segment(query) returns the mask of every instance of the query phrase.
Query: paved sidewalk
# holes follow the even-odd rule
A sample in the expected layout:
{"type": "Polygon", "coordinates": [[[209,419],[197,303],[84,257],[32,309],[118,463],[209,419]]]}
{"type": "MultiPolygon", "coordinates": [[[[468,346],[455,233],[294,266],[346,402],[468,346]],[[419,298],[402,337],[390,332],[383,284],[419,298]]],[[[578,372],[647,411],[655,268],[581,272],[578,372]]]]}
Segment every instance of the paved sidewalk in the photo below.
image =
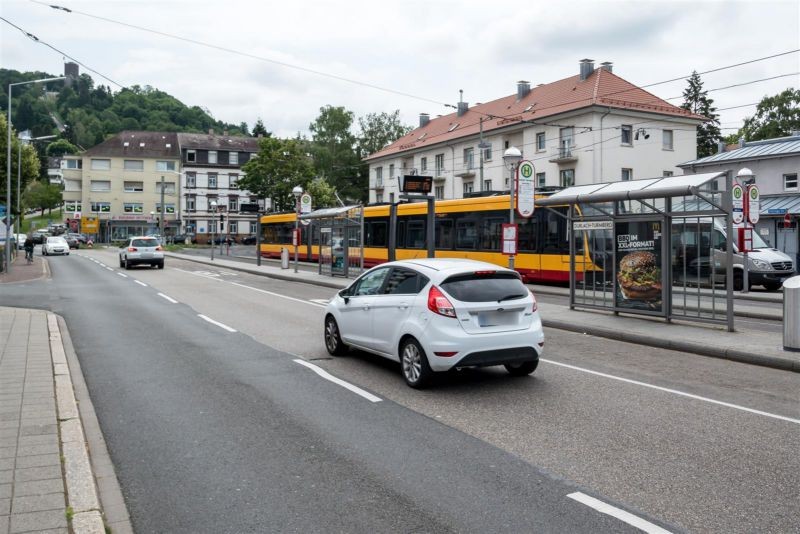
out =
{"type": "Polygon", "coordinates": [[[73,390],[72,378],[57,316],[46,311],[0,307],[0,534],[29,532],[105,534],[105,529],[81,419],[73,390]]]}
{"type": "MultiPolygon", "coordinates": [[[[727,332],[726,328],[704,323],[692,323],[688,321],[675,321],[668,323],[661,319],[642,318],[621,314],[617,317],[611,313],[582,310],[570,310],[569,306],[540,302],[541,313],[545,327],[562,329],[649,346],[663,348],[796,372],[800,372],[800,353],[783,350],[782,334],[765,332],[736,325],[736,332],[727,332]]],[[[295,274],[293,268],[283,269],[276,263],[264,261],[261,266],[218,257],[213,261],[203,256],[167,252],[168,256],[243,272],[280,279],[320,285],[333,288],[344,288],[352,281],[341,277],[320,276],[316,271],[302,270],[295,274]]],[[[736,302],[737,309],[748,309],[747,304],[736,302]]],[[[549,287],[549,291],[564,292],[569,290],[549,287]]],[[[775,295],[765,298],[776,299],[775,295]]]]}

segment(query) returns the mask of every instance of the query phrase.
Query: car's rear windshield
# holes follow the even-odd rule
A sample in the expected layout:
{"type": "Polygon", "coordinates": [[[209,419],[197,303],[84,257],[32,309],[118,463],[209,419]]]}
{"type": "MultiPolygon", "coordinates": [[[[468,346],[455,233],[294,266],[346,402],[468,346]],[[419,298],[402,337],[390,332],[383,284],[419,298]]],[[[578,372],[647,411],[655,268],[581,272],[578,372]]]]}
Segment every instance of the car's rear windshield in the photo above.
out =
{"type": "Polygon", "coordinates": [[[473,273],[454,276],[447,279],[441,284],[441,288],[454,298],[463,302],[493,302],[519,299],[527,296],[529,292],[515,273],[495,272],[493,273],[473,273]]]}
{"type": "Polygon", "coordinates": [[[158,241],[155,239],[134,239],[132,242],[132,246],[137,247],[155,247],[159,245],[158,241]]]}

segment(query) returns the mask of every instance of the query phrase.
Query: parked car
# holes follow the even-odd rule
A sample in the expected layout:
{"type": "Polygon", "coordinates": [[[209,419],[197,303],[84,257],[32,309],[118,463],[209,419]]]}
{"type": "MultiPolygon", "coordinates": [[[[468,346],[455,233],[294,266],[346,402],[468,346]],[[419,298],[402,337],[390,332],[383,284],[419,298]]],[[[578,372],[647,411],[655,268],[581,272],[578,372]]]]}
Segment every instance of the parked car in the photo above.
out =
{"type": "Polygon", "coordinates": [[[255,245],[257,242],[257,236],[253,235],[249,235],[244,237],[239,241],[243,245],[255,245]]]}
{"type": "Polygon", "coordinates": [[[327,305],[324,321],[324,342],[331,355],[343,355],[351,346],[401,363],[402,376],[410,387],[419,388],[427,385],[435,373],[457,368],[502,365],[514,376],[528,375],[536,369],[544,343],[544,336],[535,298],[516,272],[493,264],[463,259],[434,258],[396,261],[374,267],[337,294],[327,305]]]}
{"type": "Polygon", "coordinates": [[[78,239],[71,234],[64,234],[66,235],[62,236],[67,242],[70,249],[79,249],[80,245],[80,243],[78,239]]]}
{"type": "Polygon", "coordinates": [[[51,235],[47,232],[41,231],[34,231],[31,235],[32,238],[35,244],[42,244],[45,242],[46,238],[50,236],[51,235]]]}
{"type": "Polygon", "coordinates": [[[82,244],[86,244],[88,240],[87,236],[85,235],[86,234],[69,232],[68,234],[67,232],[67,237],[73,237],[78,240],[78,242],[82,244]]]}
{"type": "Polygon", "coordinates": [[[144,264],[148,264],[152,267],[164,268],[164,256],[163,249],[159,241],[155,237],[147,236],[140,236],[127,239],[123,244],[119,251],[119,264],[121,268],[130,269],[133,265],[144,264]]]}
{"type": "Polygon", "coordinates": [[[48,236],[42,247],[42,254],[47,256],[52,255],[69,255],[70,246],[63,236],[48,236]]]}
{"type": "Polygon", "coordinates": [[[195,244],[197,243],[197,239],[195,234],[178,234],[169,238],[168,238],[170,243],[179,244],[185,244],[187,239],[188,239],[190,243],[195,244]]]}
{"type": "Polygon", "coordinates": [[[233,244],[236,242],[234,237],[225,235],[219,236],[219,235],[214,237],[213,242],[213,243],[217,245],[226,243],[233,244]]]}
{"type": "Polygon", "coordinates": [[[24,244],[27,238],[27,234],[15,234],[16,243],[17,249],[21,250],[24,249],[24,244]]]}

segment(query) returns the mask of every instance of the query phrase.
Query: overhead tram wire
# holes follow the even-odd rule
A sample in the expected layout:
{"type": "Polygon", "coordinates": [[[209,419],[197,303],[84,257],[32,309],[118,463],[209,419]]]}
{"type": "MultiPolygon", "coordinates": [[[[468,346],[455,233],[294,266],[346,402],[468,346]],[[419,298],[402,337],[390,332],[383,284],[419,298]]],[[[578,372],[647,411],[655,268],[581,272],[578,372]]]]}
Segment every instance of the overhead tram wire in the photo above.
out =
{"type": "MultiPolygon", "coordinates": [[[[31,2],[69,13],[73,13],[115,24],[210,48],[298,70],[325,77],[419,100],[436,104],[455,109],[457,106],[425,97],[403,92],[373,84],[292,64],[205,42],[172,34],[109,18],[44,2],[40,0],[28,0],[31,2]]],[[[800,52],[799,48],[703,71],[696,73],[700,75],[721,71],[800,52]]],[[[606,97],[631,91],[688,79],[692,74],[683,76],[599,95],[599,97],[606,97]]],[[[555,107],[579,102],[586,99],[579,99],[571,102],[564,102],[555,107]]],[[[547,107],[538,109],[550,109],[547,107]]]]}
{"type": "Polygon", "coordinates": [[[38,0],[30,0],[31,2],[51,7],[51,8],[69,13],[73,13],[146,32],[212,49],[221,51],[264,62],[320,76],[393,94],[456,109],[455,105],[370,83],[293,64],[210,43],[136,25],[56,5],[52,5],[38,0]]]}
{"type": "Polygon", "coordinates": [[[96,74],[117,86],[124,89],[126,87],[85,64],[59,49],[42,40],[35,35],[25,30],[0,15],[0,20],[17,29],[27,37],[36,43],[41,44],[51,49],[81,66],[85,69],[96,74]]]}

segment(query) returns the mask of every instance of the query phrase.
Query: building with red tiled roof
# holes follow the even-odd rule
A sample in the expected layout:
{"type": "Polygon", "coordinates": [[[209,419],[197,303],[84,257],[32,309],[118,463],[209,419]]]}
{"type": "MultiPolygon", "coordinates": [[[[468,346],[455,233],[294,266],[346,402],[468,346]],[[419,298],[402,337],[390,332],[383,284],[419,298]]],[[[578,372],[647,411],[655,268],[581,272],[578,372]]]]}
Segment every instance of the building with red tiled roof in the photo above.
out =
{"type": "Polygon", "coordinates": [[[515,145],[536,167],[537,187],[552,187],[667,175],[680,171],[675,165],[696,157],[696,127],[704,118],[669,103],[614,74],[610,62],[595,69],[592,60],[581,60],[579,74],[559,81],[533,87],[526,81],[517,82],[517,93],[470,107],[464,102],[459,103],[457,112],[431,119],[427,114],[421,114],[418,128],[365,159],[370,165],[370,202],[389,201],[389,193],[399,193],[399,176],[413,173],[433,176],[435,196],[443,199],[460,198],[471,193],[508,191],[509,171],[504,168],[502,156],[505,149],[515,145]]]}

